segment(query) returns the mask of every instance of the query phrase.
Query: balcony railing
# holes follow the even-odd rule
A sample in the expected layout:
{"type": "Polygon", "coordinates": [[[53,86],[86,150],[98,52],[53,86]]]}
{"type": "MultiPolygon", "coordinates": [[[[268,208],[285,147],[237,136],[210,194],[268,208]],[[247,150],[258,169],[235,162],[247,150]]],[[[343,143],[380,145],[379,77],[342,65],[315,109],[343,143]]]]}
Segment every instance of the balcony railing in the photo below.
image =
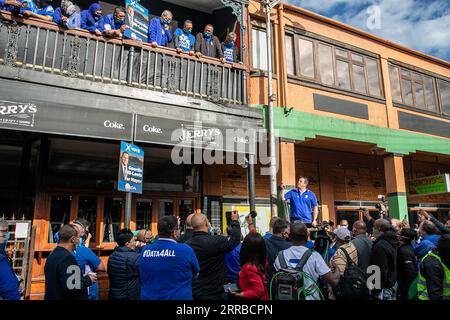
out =
{"type": "Polygon", "coordinates": [[[31,18],[16,17],[5,11],[0,11],[1,26],[0,33],[0,64],[53,74],[99,82],[130,86],[202,99],[218,103],[239,105],[246,104],[245,81],[246,67],[241,64],[222,63],[217,59],[207,57],[197,58],[184,53],[178,54],[174,49],[158,47],[153,49],[149,44],[126,39],[114,39],[95,36],[83,30],[66,30],[54,24],[31,18]]]}

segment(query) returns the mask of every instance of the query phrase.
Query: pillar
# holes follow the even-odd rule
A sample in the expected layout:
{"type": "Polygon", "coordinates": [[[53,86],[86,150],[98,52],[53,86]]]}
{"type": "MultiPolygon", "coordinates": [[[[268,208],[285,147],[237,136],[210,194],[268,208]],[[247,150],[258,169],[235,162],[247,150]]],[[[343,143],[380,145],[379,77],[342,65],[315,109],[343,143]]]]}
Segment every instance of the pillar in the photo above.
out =
{"type": "Polygon", "coordinates": [[[336,223],[337,222],[334,203],[335,202],[334,195],[334,176],[332,171],[333,165],[333,158],[326,154],[322,153],[321,152],[319,160],[319,172],[320,190],[321,220],[330,220],[330,219],[336,223]]]}
{"type": "MultiPolygon", "coordinates": [[[[286,187],[286,189],[294,188],[296,185],[296,177],[295,166],[296,162],[295,155],[295,146],[294,142],[288,141],[280,141],[279,163],[278,176],[278,182],[279,186],[282,182],[286,187]]],[[[288,218],[289,214],[285,212],[285,207],[280,197],[279,196],[278,203],[278,215],[282,218],[288,218]]]]}
{"type": "Polygon", "coordinates": [[[406,185],[405,181],[403,159],[402,155],[393,154],[385,157],[384,160],[385,177],[386,181],[386,187],[389,210],[389,218],[408,219],[408,209],[407,202],[406,185]]]}

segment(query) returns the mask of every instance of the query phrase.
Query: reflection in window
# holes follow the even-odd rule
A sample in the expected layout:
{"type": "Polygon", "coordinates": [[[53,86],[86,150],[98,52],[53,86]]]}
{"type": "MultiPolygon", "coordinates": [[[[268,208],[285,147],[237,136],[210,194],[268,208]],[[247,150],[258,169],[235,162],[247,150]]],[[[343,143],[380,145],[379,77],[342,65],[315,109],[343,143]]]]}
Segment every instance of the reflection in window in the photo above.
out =
{"type": "Polygon", "coordinates": [[[136,203],[136,230],[141,230],[145,229],[146,230],[151,229],[152,225],[152,201],[150,200],[140,200],[138,199],[136,203]]]}
{"type": "Polygon", "coordinates": [[[366,93],[366,86],[365,79],[364,68],[358,65],[353,65],[353,74],[354,90],[361,93],[366,93]]]}
{"type": "Polygon", "coordinates": [[[351,55],[352,59],[352,61],[356,62],[363,63],[363,57],[360,55],[352,53],[351,55]]]}
{"type": "Polygon", "coordinates": [[[425,77],[424,80],[426,95],[427,105],[427,109],[431,111],[437,111],[436,97],[435,94],[434,83],[433,79],[429,77],[425,77]]]}
{"type": "Polygon", "coordinates": [[[335,51],[337,56],[341,57],[349,59],[348,58],[348,51],[337,48],[336,49],[335,51]]]}
{"type": "Polygon", "coordinates": [[[313,44],[311,41],[305,40],[300,38],[298,41],[298,45],[300,57],[300,72],[302,76],[311,77],[309,78],[314,78],[314,67],[313,48],[313,44]]]}
{"type": "Polygon", "coordinates": [[[104,217],[103,226],[104,224],[103,231],[103,242],[115,242],[117,238],[118,233],[121,227],[122,213],[122,198],[105,197],[104,202],[104,217]]]}
{"type": "Polygon", "coordinates": [[[329,46],[321,44],[318,45],[319,59],[319,70],[322,84],[334,85],[334,74],[333,61],[332,48],[329,46]]]}
{"type": "Polygon", "coordinates": [[[96,229],[97,207],[97,198],[95,197],[85,197],[81,196],[79,197],[78,208],[78,217],[86,219],[90,224],[89,231],[91,235],[91,241],[95,242],[96,236],[96,229]]]}
{"type": "Polygon", "coordinates": [[[392,96],[394,101],[402,103],[402,99],[400,87],[399,72],[398,68],[393,66],[389,66],[389,74],[391,86],[392,96]]]}
{"type": "Polygon", "coordinates": [[[50,217],[50,222],[48,240],[49,243],[55,243],[58,241],[55,237],[56,233],[59,231],[62,226],[68,223],[70,218],[71,202],[71,196],[51,196],[50,217]]]}
{"type": "Polygon", "coordinates": [[[414,93],[416,104],[417,107],[421,108],[425,108],[425,99],[423,85],[419,83],[415,82],[414,83],[414,93]]]}
{"type": "Polygon", "coordinates": [[[412,86],[412,85],[411,81],[406,79],[402,79],[402,84],[403,98],[403,102],[408,105],[413,105],[412,86]]]}
{"type": "Polygon", "coordinates": [[[252,66],[254,69],[258,69],[262,70],[267,71],[267,45],[266,32],[261,30],[256,29],[252,29],[252,66]]]}
{"type": "Polygon", "coordinates": [[[439,80],[439,85],[440,97],[442,105],[442,110],[445,114],[450,115],[450,82],[439,80]]]}
{"type": "Polygon", "coordinates": [[[366,59],[367,74],[368,78],[369,88],[369,93],[374,96],[382,96],[382,93],[380,85],[380,81],[378,64],[376,60],[368,59],[366,59]]]}
{"type": "Polygon", "coordinates": [[[350,84],[349,67],[348,63],[337,59],[336,63],[337,73],[338,87],[344,89],[350,90],[350,84]]]}
{"type": "Polygon", "coordinates": [[[291,75],[295,75],[294,53],[293,48],[293,37],[291,36],[286,35],[285,38],[286,61],[287,69],[287,74],[291,75]]]}
{"type": "Polygon", "coordinates": [[[160,200],[159,203],[159,217],[170,215],[173,215],[174,213],[174,207],[173,200],[160,200]]]}

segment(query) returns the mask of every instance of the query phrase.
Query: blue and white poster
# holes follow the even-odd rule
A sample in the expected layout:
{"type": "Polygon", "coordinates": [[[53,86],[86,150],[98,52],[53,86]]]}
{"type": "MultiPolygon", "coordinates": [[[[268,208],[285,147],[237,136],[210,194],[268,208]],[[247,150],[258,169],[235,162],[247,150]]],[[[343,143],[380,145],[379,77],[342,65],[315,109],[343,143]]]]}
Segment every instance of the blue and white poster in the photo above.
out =
{"type": "Polygon", "coordinates": [[[148,41],[149,10],[139,4],[137,0],[125,0],[126,12],[126,19],[125,23],[127,27],[124,32],[124,36],[131,39],[136,40],[140,40],[146,42],[148,41]]]}
{"type": "Polygon", "coordinates": [[[144,150],[138,146],[122,141],[121,143],[118,176],[118,190],[127,192],[136,193],[142,194],[143,172],[144,158],[144,150]]]}

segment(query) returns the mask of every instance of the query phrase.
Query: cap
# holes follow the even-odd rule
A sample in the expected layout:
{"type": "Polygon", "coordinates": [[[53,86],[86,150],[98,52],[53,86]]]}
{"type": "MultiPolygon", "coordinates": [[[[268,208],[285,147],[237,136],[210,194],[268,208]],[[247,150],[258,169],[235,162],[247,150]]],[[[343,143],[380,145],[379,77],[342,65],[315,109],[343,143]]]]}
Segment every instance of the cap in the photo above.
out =
{"type": "Polygon", "coordinates": [[[342,227],[335,230],[334,233],[337,237],[337,238],[341,240],[348,241],[351,239],[351,233],[348,228],[344,228],[342,227]]]}

